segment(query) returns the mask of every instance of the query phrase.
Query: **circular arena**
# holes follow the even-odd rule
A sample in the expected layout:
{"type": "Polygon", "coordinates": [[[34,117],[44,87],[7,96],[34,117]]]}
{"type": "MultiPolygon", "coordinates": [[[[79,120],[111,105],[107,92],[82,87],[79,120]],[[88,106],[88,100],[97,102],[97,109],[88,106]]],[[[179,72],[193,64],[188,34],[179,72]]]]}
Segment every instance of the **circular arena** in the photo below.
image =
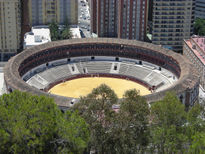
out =
{"type": "MultiPolygon", "coordinates": [[[[192,106],[198,97],[199,89],[199,79],[198,74],[191,63],[183,56],[167,49],[148,43],[131,40],[104,38],[96,38],[94,39],[75,39],[52,42],[38,46],[33,47],[25,50],[21,53],[11,58],[4,68],[4,78],[7,89],[10,93],[14,90],[27,91],[39,95],[47,95],[54,98],[58,106],[63,109],[69,108],[78,101],[80,95],[75,97],[68,94],[60,96],[61,94],[52,91],[56,86],[60,86],[57,91],[67,91],[62,89],[62,86],[77,79],[94,78],[119,79],[134,82],[147,89],[149,92],[144,94],[144,96],[149,103],[160,100],[164,96],[167,91],[175,91],[181,102],[187,106],[187,107],[192,106]]],[[[74,91],[73,89],[79,89],[82,85],[79,81],[67,89],[74,91]]],[[[120,80],[116,85],[120,87],[126,87],[120,80]]],[[[142,88],[139,88],[140,93],[142,88]]],[[[86,84],[88,81],[84,81],[86,84]]]]}

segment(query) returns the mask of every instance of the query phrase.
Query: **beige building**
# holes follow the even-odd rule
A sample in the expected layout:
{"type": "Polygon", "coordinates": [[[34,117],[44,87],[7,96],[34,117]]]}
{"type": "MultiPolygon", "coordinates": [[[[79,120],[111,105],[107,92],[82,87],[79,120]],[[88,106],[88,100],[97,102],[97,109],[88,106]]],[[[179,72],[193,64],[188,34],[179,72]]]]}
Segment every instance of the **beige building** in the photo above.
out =
{"type": "Polygon", "coordinates": [[[0,0],[0,61],[7,60],[8,60],[10,56],[14,55],[20,47],[21,28],[21,1],[19,0],[0,0]]]}
{"type": "Polygon", "coordinates": [[[203,37],[198,36],[194,36],[189,39],[185,40],[184,39],[183,53],[195,66],[195,67],[198,71],[200,75],[200,83],[204,90],[205,88],[205,39],[204,35],[203,37]]]}
{"type": "Polygon", "coordinates": [[[194,18],[194,12],[195,0],[176,0],[172,1],[166,0],[153,0],[153,17],[152,38],[152,43],[160,45],[164,46],[163,47],[171,49],[177,52],[182,52],[183,43],[183,39],[189,39],[192,34],[194,18]]]}
{"type": "Polygon", "coordinates": [[[67,21],[69,25],[70,24],[77,24],[78,22],[78,1],[76,0],[27,0],[29,1],[28,5],[29,11],[29,15],[30,25],[34,26],[35,25],[42,25],[50,23],[53,21],[54,21],[60,24],[65,24],[67,21]]]}

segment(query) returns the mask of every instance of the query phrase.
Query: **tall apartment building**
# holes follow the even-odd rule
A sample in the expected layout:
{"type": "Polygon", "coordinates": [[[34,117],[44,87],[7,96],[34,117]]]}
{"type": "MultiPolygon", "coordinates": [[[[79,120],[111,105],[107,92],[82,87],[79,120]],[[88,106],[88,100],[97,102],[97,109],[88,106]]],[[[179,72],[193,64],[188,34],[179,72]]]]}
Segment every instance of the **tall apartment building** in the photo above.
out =
{"type": "Polygon", "coordinates": [[[100,37],[117,37],[117,18],[118,4],[118,0],[92,0],[91,3],[91,31],[95,33],[100,37]]]}
{"type": "Polygon", "coordinates": [[[33,25],[42,25],[50,23],[53,21],[54,21],[60,24],[64,24],[67,22],[70,24],[77,24],[78,22],[78,1],[76,0],[28,0],[29,16],[30,24],[33,25]]]}
{"type": "Polygon", "coordinates": [[[195,36],[194,36],[189,39],[185,40],[184,39],[183,54],[196,66],[194,67],[198,70],[200,77],[200,84],[205,90],[205,37],[195,36]]]}
{"type": "Polygon", "coordinates": [[[195,13],[195,18],[200,18],[205,19],[205,0],[196,0],[195,13]]]}
{"type": "Polygon", "coordinates": [[[10,56],[14,55],[20,47],[21,31],[21,1],[19,0],[0,0],[0,61],[7,60],[8,60],[10,56]]]}
{"type": "Polygon", "coordinates": [[[148,0],[94,0],[92,1],[91,2],[91,31],[95,33],[100,37],[115,37],[131,39],[144,40],[145,35],[146,31],[147,20],[148,14],[147,16],[148,6],[148,0]]]}
{"type": "Polygon", "coordinates": [[[120,0],[119,2],[119,6],[118,11],[119,9],[118,20],[118,37],[121,38],[131,39],[144,40],[146,33],[147,24],[148,16],[148,0],[120,0]]]}
{"type": "Polygon", "coordinates": [[[31,27],[29,22],[28,13],[29,15],[28,4],[28,0],[21,0],[21,9],[22,7],[21,11],[22,15],[21,16],[21,41],[23,44],[24,38],[25,33],[31,31],[31,27]]]}
{"type": "Polygon", "coordinates": [[[165,47],[173,50],[177,52],[181,52],[182,50],[183,43],[183,39],[188,39],[191,35],[193,30],[194,14],[193,10],[195,5],[195,0],[176,0],[172,1],[164,0],[153,0],[153,17],[152,38],[152,43],[164,46],[165,47]]]}

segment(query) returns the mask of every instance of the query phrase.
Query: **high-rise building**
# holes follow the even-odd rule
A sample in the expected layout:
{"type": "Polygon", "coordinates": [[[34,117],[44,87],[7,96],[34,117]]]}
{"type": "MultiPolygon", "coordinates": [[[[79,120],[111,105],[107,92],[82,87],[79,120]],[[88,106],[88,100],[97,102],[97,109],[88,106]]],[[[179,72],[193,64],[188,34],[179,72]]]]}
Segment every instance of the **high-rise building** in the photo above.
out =
{"type": "Polygon", "coordinates": [[[146,31],[147,20],[148,14],[147,16],[148,6],[148,0],[95,0],[91,1],[91,31],[95,33],[100,37],[115,37],[131,39],[144,40],[146,31]]]}
{"type": "Polygon", "coordinates": [[[76,0],[27,0],[29,1],[28,6],[29,10],[29,14],[30,24],[33,25],[42,25],[50,23],[53,21],[54,21],[60,24],[65,24],[66,22],[69,24],[77,24],[78,22],[78,1],[76,0]]]}
{"type": "Polygon", "coordinates": [[[156,44],[161,45],[164,47],[171,49],[177,52],[181,52],[182,50],[183,43],[183,39],[188,39],[191,35],[193,31],[194,13],[193,11],[195,3],[195,0],[176,0],[172,1],[158,0],[153,0],[153,17],[152,38],[152,43],[156,44]]]}
{"type": "Polygon", "coordinates": [[[140,40],[144,40],[147,26],[148,14],[148,1],[146,0],[120,0],[119,3],[118,25],[118,37],[120,38],[135,39],[140,40]]]}
{"type": "Polygon", "coordinates": [[[25,33],[31,31],[31,27],[29,22],[28,13],[29,15],[28,4],[28,0],[21,0],[22,2],[21,1],[21,6],[22,10],[21,8],[22,12],[21,10],[22,15],[21,18],[22,16],[21,22],[22,20],[21,24],[22,22],[21,27],[21,42],[25,41],[24,40],[24,37],[25,33]]]}
{"type": "Polygon", "coordinates": [[[205,0],[196,0],[195,13],[195,18],[200,18],[205,19],[205,0]]]}
{"type": "Polygon", "coordinates": [[[91,3],[91,31],[95,33],[100,37],[117,37],[117,18],[118,4],[118,0],[92,0],[91,3]]]}
{"type": "Polygon", "coordinates": [[[0,0],[0,61],[7,60],[8,60],[10,56],[14,55],[20,47],[21,31],[21,1],[19,0],[0,0]]]}

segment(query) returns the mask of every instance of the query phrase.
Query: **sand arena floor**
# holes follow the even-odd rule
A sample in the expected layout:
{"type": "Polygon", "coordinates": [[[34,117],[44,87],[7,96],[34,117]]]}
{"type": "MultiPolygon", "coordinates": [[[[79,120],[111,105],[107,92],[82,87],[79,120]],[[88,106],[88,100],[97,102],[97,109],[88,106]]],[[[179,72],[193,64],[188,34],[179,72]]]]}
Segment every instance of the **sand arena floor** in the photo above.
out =
{"type": "Polygon", "coordinates": [[[50,89],[49,92],[53,94],[70,97],[77,98],[78,98],[81,96],[85,96],[91,92],[93,88],[95,88],[102,84],[106,84],[107,85],[113,89],[119,98],[122,98],[125,91],[131,89],[135,89],[140,91],[140,95],[146,95],[151,93],[147,88],[135,82],[123,79],[114,78],[104,77],[88,77],[84,78],[80,78],[72,80],[67,81],[59,84],[50,89]]]}

